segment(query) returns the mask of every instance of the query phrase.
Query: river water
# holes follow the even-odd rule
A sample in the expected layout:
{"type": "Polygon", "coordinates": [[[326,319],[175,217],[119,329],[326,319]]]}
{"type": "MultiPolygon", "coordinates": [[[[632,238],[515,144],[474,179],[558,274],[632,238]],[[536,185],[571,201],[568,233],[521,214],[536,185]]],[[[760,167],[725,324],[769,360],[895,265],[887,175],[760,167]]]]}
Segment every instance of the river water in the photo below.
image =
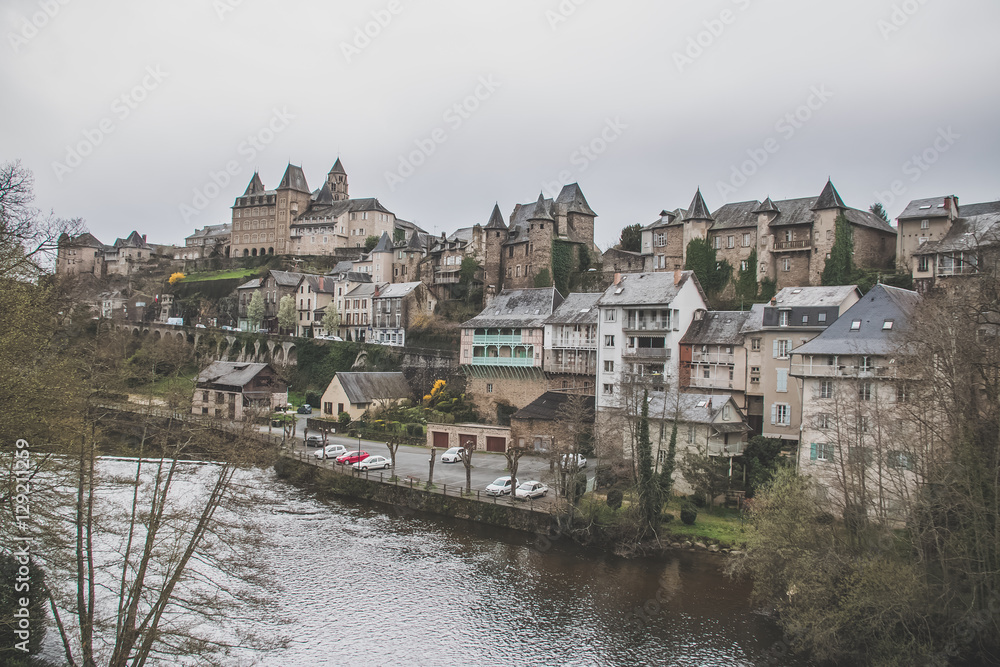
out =
{"type": "MultiPolygon", "coordinates": [[[[287,635],[290,645],[266,657],[263,664],[297,667],[320,665],[751,665],[766,664],[780,644],[781,634],[773,623],[751,611],[748,584],[731,582],[720,571],[721,557],[683,552],[668,560],[623,560],[556,541],[544,554],[535,548],[532,535],[432,516],[400,514],[390,507],[320,499],[275,479],[267,481],[284,499],[263,518],[275,536],[274,556],[284,589],[280,604],[283,623],[267,630],[287,635]],[[645,606],[644,617],[635,614],[645,606]]],[[[782,657],[775,664],[803,664],[782,657]]]]}

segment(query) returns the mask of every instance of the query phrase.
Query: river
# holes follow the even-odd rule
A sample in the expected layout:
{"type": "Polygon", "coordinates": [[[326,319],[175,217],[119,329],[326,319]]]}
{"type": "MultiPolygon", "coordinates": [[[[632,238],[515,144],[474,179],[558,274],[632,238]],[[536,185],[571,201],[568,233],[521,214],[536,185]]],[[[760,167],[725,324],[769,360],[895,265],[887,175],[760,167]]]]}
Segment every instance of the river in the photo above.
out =
{"type": "MultiPolygon", "coordinates": [[[[392,508],[337,500],[321,501],[276,479],[267,481],[284,497],[265,519],[275,536],[274,557],[284,585],[280,616],[294,621],[269,630],[288,634],[290,645],[265,659],[264,664],[289,667],[363,665],[759,665],[782,646],[777,626],[750,610],[748,584],[728,580],[720,571],[722,557],[683,552],[667,560],[624,560],[556,541],[544,554],[536,549],[531,535],[431,516],[399,515],[392,508]]],[[[782,657],[776,664],[803,664],[782,657]]]]}

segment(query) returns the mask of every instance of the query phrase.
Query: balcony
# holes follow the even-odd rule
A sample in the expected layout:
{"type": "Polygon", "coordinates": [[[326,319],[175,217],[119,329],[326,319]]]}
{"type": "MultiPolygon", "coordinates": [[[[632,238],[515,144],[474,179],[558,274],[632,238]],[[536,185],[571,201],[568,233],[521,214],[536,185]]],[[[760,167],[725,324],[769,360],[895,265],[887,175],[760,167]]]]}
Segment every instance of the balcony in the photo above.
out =
{"type": "Polygon", "coordinates": [[[727,378],[714,378],[692,377],[686,386],[701,388],[716,389],[725,389],[732,390],[734,387],[734,381],[727,378]]]}
{"type": "Polygon", "coordinates": [[[473,335],[473,345],[480,345],[513,344],[518,345],[522,344],[522,335],[497,335],[473,335]]]}
{"type": "Polygon", "coordinates": [[[715,352],[708,352],[692,351],[692,362],[697,363],[716,364],[735,365],[735,355],[731,353],[715,352]]]}
{"type": "Polygon", "coordinates": [[[584,363],[546,363],[544,367],[545,372],[584,375],[592,376],[596,374],[596,362],[584,363]]]}
{"type": "Polygon", "coordinates": [[[791,241],[776,241],[773,247],[773,251],[784,251],[807,250],[811,249],[812,245],[811,240],[793,240],[791,241]]]}
{"type": "Polygon", "coordinates": [[[721,442],[715,441],[710,439],[708,443],[708,452],[709,456],[716,456],[731,457],[740,456],[743,452],[746,446],[745,442],[738,442],[726,444],[721,442]]]}
{"type": "Polygon", "coordinates": [[[816,377],[823,378],[830,377],[859,378],[875,378],[896,379],[898,375],[898,368],[894,365],[869,366],[851,365],[835,365],[819,363],[792,363],[791,368],[791,375],[803,377],[816,377]]]}
{"type": "Polygon", "coordinates": [[[570,337],[555,337],[552,339],[551,348],[558,348],[597,350],[597,340],[596,336],[591,337],[575,336],[570,337]]]}
{"type": "Polygon", "coordinates": [[[530,357],[472,357],[472,366],[520,367],[530,367],[534,365],[534,359],[530,357]]]}
{"type": "Polygon", "coordinates": [[[948,266],[937,266],[936,276],[943,277],[965,275],[974,275],[979,273],[978,265],[967,263],[948,266]]]}
{"type": "Polygon", "coordinates": [[[664,361],[670,358],[670,348],[626,348],[623,353],[623,359],[632,360],[638,359],[641,360],[655,360],[664,361]]]}
{"type": "Polygon", "coordinates": [[[629,318],[624,323],[624,330],[628,332],[642,331],[657,332],[667,332],[672,330],[669,320],[657,319],[641,319],[629,318]]]}

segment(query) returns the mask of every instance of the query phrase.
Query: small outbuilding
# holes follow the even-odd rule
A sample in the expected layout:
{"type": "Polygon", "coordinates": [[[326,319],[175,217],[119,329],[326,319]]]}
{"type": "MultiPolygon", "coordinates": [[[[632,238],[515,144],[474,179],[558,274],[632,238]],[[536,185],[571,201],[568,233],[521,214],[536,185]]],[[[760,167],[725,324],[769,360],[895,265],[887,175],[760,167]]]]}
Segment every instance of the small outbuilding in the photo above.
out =
{"type": "Polygon", "coordinates": [[[323,395],[321,410],[324,417],[337,418],[340,413],[347,412],[354,421],[360,419],[368,410],[387,406],[403,399],[412,398],[413,393],[403,373],[399,372],[344,372],[335,374],[323,395]]]}
{"type": "Polygon", "coordinates": [[[192,404],[192,414],[205,415],[237,421],[241,421],[251,414],[268,414],[276,407],[286,405],[288,401],[287,384],[269,364],[216,361],[203,370],[197,378],[192,404]]]}

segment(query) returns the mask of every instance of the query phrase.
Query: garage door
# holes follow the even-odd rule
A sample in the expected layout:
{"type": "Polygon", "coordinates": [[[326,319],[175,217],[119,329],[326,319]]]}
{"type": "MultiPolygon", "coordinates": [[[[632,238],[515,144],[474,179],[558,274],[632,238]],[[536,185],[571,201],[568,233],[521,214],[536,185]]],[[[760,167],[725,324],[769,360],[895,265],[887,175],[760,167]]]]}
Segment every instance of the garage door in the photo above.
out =
{"type": "Polygon", "coordinates": [[[433,438],[433,447],[438,448],[442,448],[446,449],[449,448],[449,434],[446,432],[432,432],[433,438]]]}
{"type": "Polygon", "coordinates": [[[477,444],[477,436],[468,434],[459,434],[459,442],[461,447],[466,448],[475,449],[477,444]]]}
{"type": "Polygon", "coordinates": [[[487,451],[494,452],[502,452],[506,451],[506,439],[502,437],[487,437],[486,440],[487,451]]]}

